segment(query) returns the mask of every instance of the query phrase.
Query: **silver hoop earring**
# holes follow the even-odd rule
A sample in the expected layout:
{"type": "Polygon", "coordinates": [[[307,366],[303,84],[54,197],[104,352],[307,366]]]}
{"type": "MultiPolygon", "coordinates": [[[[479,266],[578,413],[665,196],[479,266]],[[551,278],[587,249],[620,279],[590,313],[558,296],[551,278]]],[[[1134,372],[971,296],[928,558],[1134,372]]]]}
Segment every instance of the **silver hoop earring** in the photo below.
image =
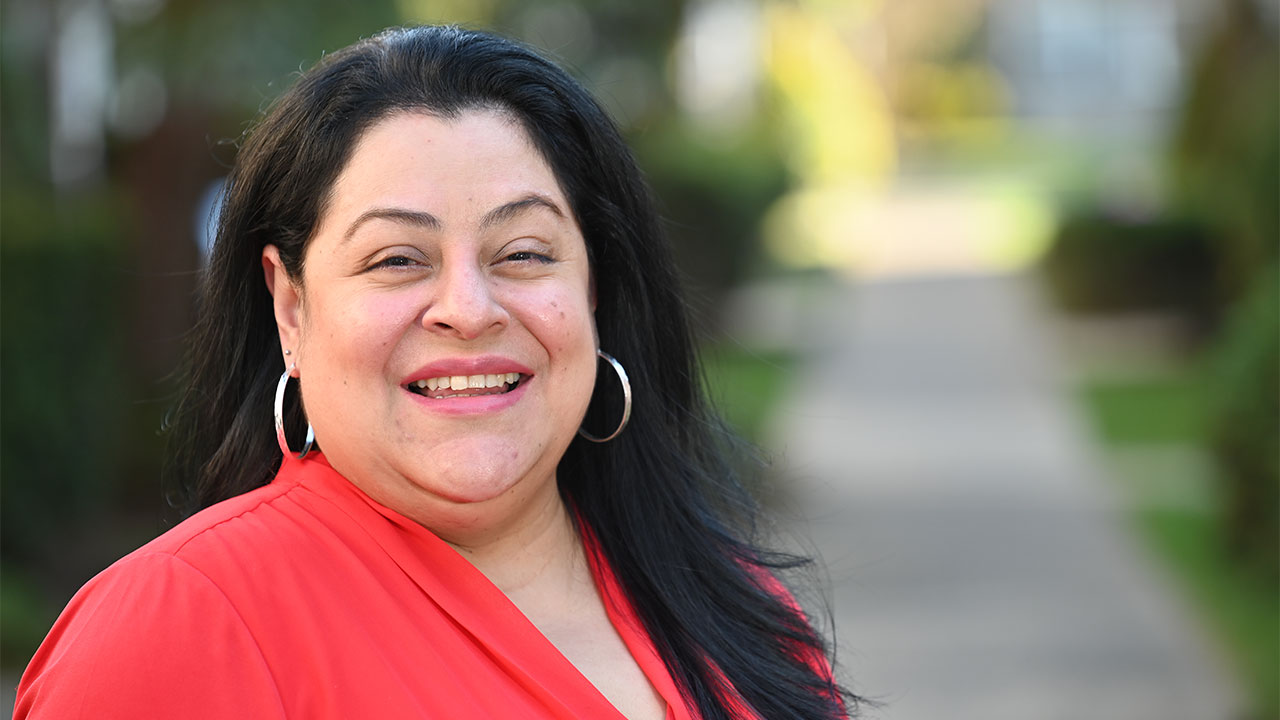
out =
{"type": "Polygon", "coordinates": [[[621,421],[615,430],[608,437],[600,438],[592,435],[580,427],[577,434],[590,441],[597,443],[605,443],[617,437],[626,426],[629,421],[632,407],[632,392],[627,374],[620,362],[610,355],[597,349],[597,356],[610,364],[617,375],[622,387],[624,403],[621,421]]]}
{"type": "MultiPolygon", "coordinates": [[[[284,423],[283,402],[286,389],[291,372],[296,368],[296,362],[288,367],[279,379],[275,394],[273,410],[274,423],[278,442],[283,454],[288,457],[292,452],[285,437],[284,423]]],[[[301,452],[296,454],[296,459],[302,459],[311,451],[314,441],[314,430],[308,421],[305,445],[301,452]]]]}

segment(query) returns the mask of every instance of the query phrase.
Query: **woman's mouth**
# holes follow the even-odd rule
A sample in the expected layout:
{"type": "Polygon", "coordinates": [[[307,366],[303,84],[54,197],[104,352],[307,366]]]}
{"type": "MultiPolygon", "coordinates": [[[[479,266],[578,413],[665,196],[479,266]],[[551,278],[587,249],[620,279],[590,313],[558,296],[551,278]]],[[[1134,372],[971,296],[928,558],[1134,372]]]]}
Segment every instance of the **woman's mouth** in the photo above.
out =
{"type": "Polygon", "coordinates": [[[524,378],[523,374],[510,372],[497,374],[481,374],[466,376],[444,376],[423,379],[410,383],[406,386],[409,391],[433,399],[443,399],[503,394],[512,391],[524,378]]]}

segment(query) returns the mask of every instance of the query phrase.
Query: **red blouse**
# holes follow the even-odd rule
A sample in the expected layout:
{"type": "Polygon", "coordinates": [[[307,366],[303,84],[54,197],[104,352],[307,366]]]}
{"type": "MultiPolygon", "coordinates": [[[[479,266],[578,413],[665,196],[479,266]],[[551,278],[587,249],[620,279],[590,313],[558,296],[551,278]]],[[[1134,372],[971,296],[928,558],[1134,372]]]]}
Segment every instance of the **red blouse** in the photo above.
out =
{"type": "MultiPolygon", "coordinates": [[[[271,484],[204,510],[106,569],[76,594],[31,661],[19,685],[14,718],[307,718],[622,718],[621,714],[525,617],[488,579],[445,543],[418,524],[374,502],[329,466],[321,455],[302,461],[289,459],[271,484]]],[[[592,567],[610,619],[644,673],[668,705],[668,720],[695,720],[608,568],[596,563],[592,567]]]]}

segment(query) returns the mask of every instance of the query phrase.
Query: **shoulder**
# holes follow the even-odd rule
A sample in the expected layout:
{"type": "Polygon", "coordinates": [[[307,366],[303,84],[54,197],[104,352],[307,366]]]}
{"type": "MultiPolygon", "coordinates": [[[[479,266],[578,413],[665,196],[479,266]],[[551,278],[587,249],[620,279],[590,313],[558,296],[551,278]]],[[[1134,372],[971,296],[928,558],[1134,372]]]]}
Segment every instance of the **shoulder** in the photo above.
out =
{"type": "Polygon", "coordinates": [[[209,544],[222,540],[251,539],[245,536],[266,530],[263,524],[292,504],[290,497],[298,492],[299,484],[296,478],[278,478],[271,483],[215,504],[194,514],[126,557],[161,554],[181,555],[190,560],[198,559],[201,553],[207,551],[209,544]]]}
{"type": "Polygon", "coordinates": [[[150,552],[128,556],[89,582],[70,602],[24,673],[18,692],[15,718],[156,717],[208,718],[238,716],[247,709],[256,717],[280,716],[282,708],[273,679],[252,633],[218,586],[200,571],[173,554],[150,552]],[[237,687],[236,700],[227,697],[227,687],[237,687]]]}
{"type": "Polygon", "coordinates": [[[193,718],[242,716],[247,708],[254,717],[271,717],[282,712],[274,681],[251,623],[246,623],[236,600],[239,585],[264,582],[274,561],[271,540],[298,514],[289,501],[297,483],[272,484],[203,510],[117,562],[88,582],[69,603],[23,674],[14,717],[178,717],[193,718]],[[233,708],[227,692],[227,687],[237,687],[233,708]]]}

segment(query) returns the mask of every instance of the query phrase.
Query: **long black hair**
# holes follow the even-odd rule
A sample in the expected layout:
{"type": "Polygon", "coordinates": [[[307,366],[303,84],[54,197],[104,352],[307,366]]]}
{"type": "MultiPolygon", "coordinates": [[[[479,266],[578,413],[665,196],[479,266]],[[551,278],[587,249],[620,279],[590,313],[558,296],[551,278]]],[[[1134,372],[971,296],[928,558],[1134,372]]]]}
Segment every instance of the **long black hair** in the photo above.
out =
{"type": "MultiPolygon", "coordinates": [[[[560,491],[617,576],[679,688],[706,720],[727,719],[741,700],[766,720],[840,718],[854,700],[825,671],[826,644],[773,579],[774,571],[802,563],[800,558],[765,551],[749,541],[757,511],[729,462],[723,428],[706,402],[676,271],[647,187],[614,123],[580,84],[535,51],[505,38],[455,27],[394,28],[327,56],[272,105],[240,150],[226,187],[216,244],[203,281],[199,318],[192,340],[188,383],[174,413],[175,467],[190,511],[265,485],[282,461],[269,417],[270,393],[281,371],[277,331],[260,263],[263,246],[274,243],[291,278],[300,283],[306,251],[335,181],[364,131],[390,114],[414,110],[450,119],[472,109],[499,109],[517,118],[562,185],[586,241],[597,291],[596,321],[601,347],[624,363],[636,393],[630,426],[612,442],[599,445],[575,439],[556,470],[560,491]]],[[[594,400],[585,425],[607,431],[617,419],[617,404],[594,400]]],[[[305,422],[297,402],[287,410],[294,433],[305,422]]]]}

